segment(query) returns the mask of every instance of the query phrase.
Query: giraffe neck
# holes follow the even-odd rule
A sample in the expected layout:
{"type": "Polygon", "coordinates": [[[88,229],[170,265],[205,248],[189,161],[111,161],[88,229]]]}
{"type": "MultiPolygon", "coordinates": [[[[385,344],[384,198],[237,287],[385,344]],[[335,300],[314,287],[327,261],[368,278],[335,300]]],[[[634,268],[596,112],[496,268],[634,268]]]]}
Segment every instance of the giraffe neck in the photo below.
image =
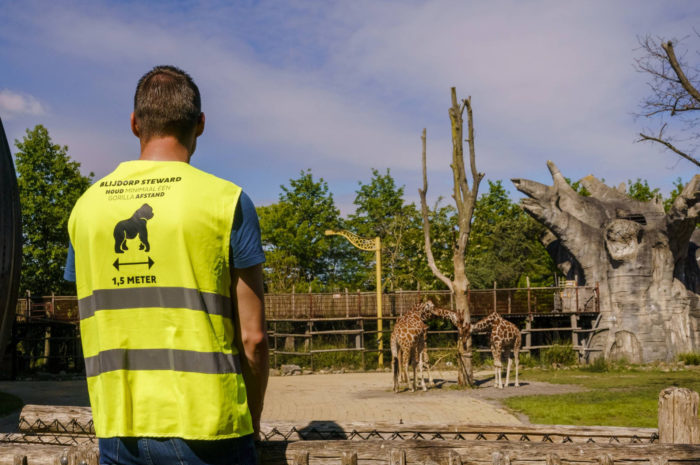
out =
{"type": "Polygon", "coordinates": [[[459,316],[456,312],[443,308],[435,307],[432,312],[433,316],[449,320],[458,328],[460,327],[459,316]]]}

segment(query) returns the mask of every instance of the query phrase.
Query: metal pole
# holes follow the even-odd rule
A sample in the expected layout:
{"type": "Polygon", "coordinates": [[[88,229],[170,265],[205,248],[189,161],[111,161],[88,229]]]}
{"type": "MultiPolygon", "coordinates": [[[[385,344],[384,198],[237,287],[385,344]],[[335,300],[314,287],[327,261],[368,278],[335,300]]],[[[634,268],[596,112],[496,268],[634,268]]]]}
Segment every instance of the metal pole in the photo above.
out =
{"type": "Polygon", "coordinates": [[[377,316],[378,338],[378,348],[379,352],[378,361],[378,367],[383,369],[383,332],[382,309],[382,294],[381,271],[381,241],[380,237],[375,237],[376,263],[376,281],[377,303],[377,316]]]}

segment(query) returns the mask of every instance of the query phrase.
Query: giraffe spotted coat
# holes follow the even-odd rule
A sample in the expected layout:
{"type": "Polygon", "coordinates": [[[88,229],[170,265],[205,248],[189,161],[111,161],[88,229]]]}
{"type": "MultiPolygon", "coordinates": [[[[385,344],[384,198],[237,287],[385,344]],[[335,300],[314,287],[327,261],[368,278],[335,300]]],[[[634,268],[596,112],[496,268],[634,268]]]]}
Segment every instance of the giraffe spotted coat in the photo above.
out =
{"type": "Polygon", "coordinates": [[[519,386],[518,372],[519,370],[519,352],[521,345],[521,334],[517,327],[512,323],[504,319],[496,312],[490,314],[472,326],[472,332],[476,333],[491,330],[490,335],[490,345],[494,363],[494,385],[499,388],[503,388],[509,384],[509,378],[511,367],[511,363],[514,362],[515,368],[515,387],[519,386]],[[501,375],[502,363],[502,357],[504,353],[508,359],[507,366],[505,383],[503,383],[501,375]]]}
{"type": "Polygon", "coordinates": [[[421,358],[425,348],[428,326],[424,323],[431,317],[434,304],[429,300],[418,305],[397,319],[390,339],[392,358],[393,388],[394,392],[398,392],[401,379],[405,379],[408,384],[408,367],[410,362],[413,370],[413,381],[411,391],[416,391],[416,365],[419,366],[421,381],[423,391],[427,390],[423,376],[421,358]]]}

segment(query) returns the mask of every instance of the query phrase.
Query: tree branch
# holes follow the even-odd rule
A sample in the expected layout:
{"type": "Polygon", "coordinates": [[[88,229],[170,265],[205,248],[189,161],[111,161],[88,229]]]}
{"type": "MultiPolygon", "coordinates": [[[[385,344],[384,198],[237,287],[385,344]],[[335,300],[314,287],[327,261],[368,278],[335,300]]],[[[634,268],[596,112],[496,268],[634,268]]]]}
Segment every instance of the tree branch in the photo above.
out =
{"type": "Polygon", "coordinates": [[[689,81],[677,59],[674,51],[672,41],[662,42],[661,45],[667,56],[669,62],[680,83],[690,96],[692,96],[695,101],[700,102],[700,93],[689,81]]]}
{"type": "Polygon", "coordinates": [[[421,210],[422,216],[426,255],[430,269],[436,277],[446,284],[450,291],[454,293],[454,287],[452,281],[446,276],[445,276],[437,266],[433,255],[430,234],[430,229],[429,212],[426,198],[428,187],[427,179],[426,156],[426,129],[424,128],[421,135],[422,145],[422,162],[423,188],[418,190],[421,202],[421,210]]]}
{"type": "Polygon", "coordinates": [[[641,137],[640,141],[651,141],[656,142],[663,145],[683,158],[684,158],[699,167],[700,167],[700,161],[680,150],[673,145],[669,142],[660,138],[649,136],[639,132],[640,137],[641,137]]]}

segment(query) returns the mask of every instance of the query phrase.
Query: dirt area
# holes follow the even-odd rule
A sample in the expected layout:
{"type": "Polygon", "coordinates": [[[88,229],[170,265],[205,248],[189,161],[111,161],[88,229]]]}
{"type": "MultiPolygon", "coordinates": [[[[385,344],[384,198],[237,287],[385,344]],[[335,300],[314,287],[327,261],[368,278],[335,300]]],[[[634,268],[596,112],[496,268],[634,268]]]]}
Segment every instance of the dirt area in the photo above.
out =
{"type": "MultiPolygon", "coordinates": [[[[519,418],[502,407],[499,400],[509,396],[565,393],[583,390],[580,386],[559,385],[537,382],[523,382],[520,388],[510,387],[500,390],[493,387],[493,373],[488,371],[475,373],[479,385],[479,389],[465,390],[456,390],[456,372],[435,372],[436,385],[425,392],[419,390],[413,393],[405,389],[396,395],[392,391],[392,378],[390,373],[382,372],[302,375],[298,376],[274,376],[270,379],[262,421],[289,421],[304,423],[314,420],[323,420],[341,422],[361,421],[366,422],[387,422],[499,424],[516,424],[527,422],[527,418],[519,418]]],[[[53,405],[68,405],[85,406],[89,405],[85,380],[63,381],[0,381],[0,390],[20,397],[26,403],[53,405]]],[[[12,432],[17,424],[19,412],[0,418],[0,432],[12,432]]]]}

